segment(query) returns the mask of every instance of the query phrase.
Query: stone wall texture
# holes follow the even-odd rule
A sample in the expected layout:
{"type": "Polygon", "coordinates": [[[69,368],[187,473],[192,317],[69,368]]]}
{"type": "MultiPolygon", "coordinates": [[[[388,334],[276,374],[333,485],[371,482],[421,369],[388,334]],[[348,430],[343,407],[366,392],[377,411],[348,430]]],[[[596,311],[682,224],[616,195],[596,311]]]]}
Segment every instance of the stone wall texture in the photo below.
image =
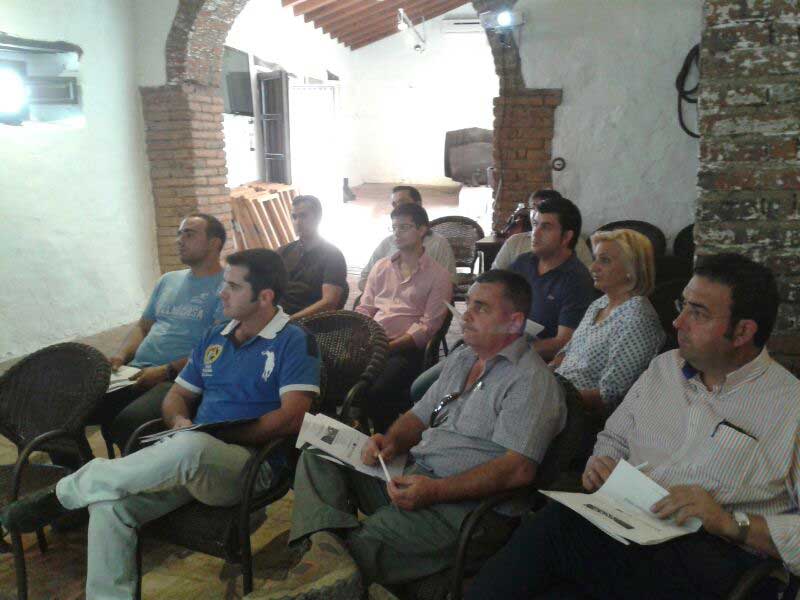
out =
{"type": "Polygon", "coordinates": [[[771,267],[778,277],[782,298],[778,322],[769,347],[774,356],[800,375],[800,2],[796,0],[706,0],[704,7],[705,22],[700,55],[701,85],[699,103],[700,151],[699,194],[696,219],[695,238],[698,255],[733,250],[771,267]]]}

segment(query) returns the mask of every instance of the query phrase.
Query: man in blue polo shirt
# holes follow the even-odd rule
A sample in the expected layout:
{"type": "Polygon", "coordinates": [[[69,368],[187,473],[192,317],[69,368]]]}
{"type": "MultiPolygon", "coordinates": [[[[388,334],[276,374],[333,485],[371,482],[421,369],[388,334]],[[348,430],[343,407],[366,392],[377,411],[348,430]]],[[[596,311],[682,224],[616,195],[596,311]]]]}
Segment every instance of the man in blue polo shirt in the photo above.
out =
{"type": "MultiPolygon", "coordinates": [[[[190,425],[256,417],[255,421],[224,428],[213,436],[199,431],[183,431],[123,458],[112,460],[96,459],[58,482],[54,489],[30,495],[7,508],[0,518],[9,531],[32,532],[66,511],[89,507],[87,598],[113,599],[135,597],[137,528],[195,499],[213,506],[233,505],[239,500],[240,476],[254,448],[278,437],[297,434],[319,386],[320,361],[315,340],[302,329],[289,323],[289,318],[276,303],[286,286],[287,274],[279,255],[267,249],[252,249],[229,255],[221,297],[225,316],[232,319],[229,325],[216,327],[207,332],[165,398],[162,408],[164,423],[177,430],[190,425]]],[[[262,466],[257,486],[268,488],[277,469],[284,468],[280,458],[262,466]]]]}
{"type": "Polygon", "coordinates": [[[532,300],[529,318],[545,326],[533,346],[544,360],[549,361],[565,346],[582,319],[589,305],[597,296],[588,268],[573,254],[580,235],[582,219],[579,209],[568,199],[561,197],[544,199],[532,214],[531,252],[523,253],[514,260],[509,268],[525,277],[532,289],[532,300]]]}

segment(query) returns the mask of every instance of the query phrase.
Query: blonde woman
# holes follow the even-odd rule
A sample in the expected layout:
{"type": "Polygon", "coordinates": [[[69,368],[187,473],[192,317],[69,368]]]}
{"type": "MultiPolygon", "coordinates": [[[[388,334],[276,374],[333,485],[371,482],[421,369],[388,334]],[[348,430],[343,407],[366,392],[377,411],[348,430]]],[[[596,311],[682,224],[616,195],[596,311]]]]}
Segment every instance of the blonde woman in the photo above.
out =
{"type": "Polygon", "coordinates": [[[579,391],[585,407],[592,412],[607,415],[615,408],[664,343],[665,335],[656,312],[647,298],[653,289],[655,268],[652,244],[646,236],[628,229],[596,232],[591,238],[595,259],[590,268],[594,286],[605,294],[590,305],[570,341],[554,359],[551,364],[557,372],[572,382],[579,391]]]}

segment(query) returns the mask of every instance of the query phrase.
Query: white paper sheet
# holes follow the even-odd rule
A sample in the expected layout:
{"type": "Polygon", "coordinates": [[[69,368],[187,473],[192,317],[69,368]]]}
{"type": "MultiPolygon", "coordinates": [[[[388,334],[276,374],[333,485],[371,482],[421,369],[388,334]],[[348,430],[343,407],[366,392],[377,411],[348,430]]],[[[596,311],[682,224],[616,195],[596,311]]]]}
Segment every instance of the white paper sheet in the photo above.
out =
{"type": "Polygon", "coordinates": [[[134,384],[136,382],[130,380],[130,377],[140,372],[141,369],[123,364],[116,372],[111,372],[110,383],[107,392],[111,392],[134,384]]]}
{"type": "Polygon", "coordinates": [[[669,493],[665,489],[624,460],[620,460],[616,467],[601,488],[592,494],[543,491],[545,495],[554,499],[582,515],[598,527],[616,539],[622,538],[644,545],[656,544],[697,531],[701,525],[700,519],[692,518],[682,526],[675,524],[674,519],[661,520],[650,511],[650,507],[669,493]]]}
{"type": "MultiPolygon", "coordinates": [[[[358,471],[385,481],[386,477],[380,465],[368,466],[361,461],[361,450],[369,438],[361,432],[323,414],[312,415],[307,413],[305,417],[295,446],[299,448],[307,444],[324,451],[335,458],[358,471]]],[[[402,475],[407,456],[403,453],[386,463],[387,469],[392,478],[402,475]]]]}

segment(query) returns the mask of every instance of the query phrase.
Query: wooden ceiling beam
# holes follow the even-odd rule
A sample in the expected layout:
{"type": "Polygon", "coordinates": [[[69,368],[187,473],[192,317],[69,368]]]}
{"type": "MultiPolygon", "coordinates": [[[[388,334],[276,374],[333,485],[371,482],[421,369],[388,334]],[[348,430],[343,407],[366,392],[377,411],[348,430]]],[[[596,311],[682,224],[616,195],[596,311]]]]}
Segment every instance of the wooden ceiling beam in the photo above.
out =
{"type": "Polygon", "coordinates": [[[326,18],[339,11],[358,5],[362,4],[367,0],[338,0],[334,3],[310,12],[303,15],[305,21],[307,22],[314,21],[317,27],[320,27],[316,23],[317,20],[326,18]]]}
{"type": "MultiPolygon", "coordinates": [[[[375,31],[373,35],[362,36],[345,39],[341,39],[340,41],[350,47],[351,50],[356,50],[398,32],[395,26],[378,31],[375,31]]],[[[411,19],[418,25],[417,19],[421,19],[423,16],[427,20],[440,16],[464,4],[463,0],[441,0],[421,15],[411,19]]]]}
{"type": "Polygon", "coordinates": [[[340,9],[326,17],[321,17],[315,20],[323,29],[329,25],[351,19],[362,18],[365,14],[379,10],[389,3],[388,0],[380,3],[370,0],[362,0],[362,2],[348,7],[340,7],[340,9]]]}
{"type": "Polygon", "coordinates": [[[386,25],[393,25],[396,29],[397,21],[397,9],[402,7],[410,17],[426,7],[437,3],[437,0],[396,0],[398,5],[396,8],[391,8],[370,14],[366,14],[363,18],[345,22],[337,27],[332,27],[327,30],[323,26],[323,31],[335,38],[347,37],[360,31],[364,31],[377,28],[386,25]]]}
{"type": "Polygon", "coordinates": [[[354,23],[360,23],[368,20],[371,21],[382,18],[391,19],[396,19],[397,9],[405,6],[409,4],[409,0],[385,0],[378,8],[374,8],[370,11],[365,11],[359,14],[355,17],[345,18],[341,18],[322,25],[323,32],[333,34],[332,32],[342,27],[346,27],[354,23]]]}
{"type": "Polygon", "coordinates": [[[282,3],[282,7],[286,8],[291,7],[304,1],[305,0],[281,0],[282,3]]]}
{"type": "Polygon", "coordinates": [[[295,16],[300,16],[312,11],[331,4],[338,0],[305,0],[294,4],[293,9],[295,16]]]}

